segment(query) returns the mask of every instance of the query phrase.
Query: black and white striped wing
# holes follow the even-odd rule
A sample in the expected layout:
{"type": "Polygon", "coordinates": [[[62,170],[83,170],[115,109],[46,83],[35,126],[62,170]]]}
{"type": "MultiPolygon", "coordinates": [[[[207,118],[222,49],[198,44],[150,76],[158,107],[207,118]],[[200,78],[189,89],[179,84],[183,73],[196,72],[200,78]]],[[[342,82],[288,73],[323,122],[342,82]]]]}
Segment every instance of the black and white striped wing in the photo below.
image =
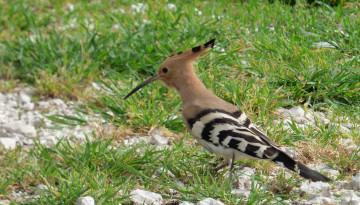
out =
{"type": "MultiPolygon", "coordinates": [[[[240,111],[231,113],[221,110],[207,109],[194,118],[188,120],[188,124],[191,132],[194,136],[203,140],[213,145],[224,149],[231,148],[253,157],[261,159],[274,159],[278,154],[278,149],[277,145],[251,123],[249,119],[240,111]]],[[[212,151],[217,152],[213,148],[212,151]]]]}

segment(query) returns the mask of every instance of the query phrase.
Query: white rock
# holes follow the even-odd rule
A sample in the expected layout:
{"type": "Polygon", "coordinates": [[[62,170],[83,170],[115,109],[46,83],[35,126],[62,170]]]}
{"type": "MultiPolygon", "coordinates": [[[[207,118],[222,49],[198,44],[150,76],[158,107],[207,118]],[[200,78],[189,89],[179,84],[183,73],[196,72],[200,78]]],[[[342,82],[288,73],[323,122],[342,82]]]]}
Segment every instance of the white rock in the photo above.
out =
{"type": "Polygon", "coordinates": [[[14,100],[10,100],[7,102],[7,106],[11,108],[15,108],[18,107],[18,103],[14,100]]]}
{"type": "Polygon", "coordinates": [[[297,106],[295,107],[294,107],[289,110],[290,114],[291,117],[294,118],[299,117],[303,117],[305,116],[305,112],[301,107],[297,106]]]}
{"type": "Polygon", "coordinates": [[[328,125],[332,122],[330,120],[325,118],[321,118],[320,120],[320,124],[323,125],[329,126],[328,125]]]}
{"type": "Polygon", "coordinates": [[[246,176],[250,177],[254,175],[256,171],[257,170],[249,167],[242,167],[241,169],[237,170],[235,170],[235,175],[238,176],[246,176]]]}
{"type": "Polygon", "coordinates": [[[76,200],[76,205],[95,205],[95,201],[93,197],[89,196],[85,196],[87,197],[81,197],[76,200]]]}
{"type": "Polygon", "coordinates": [[[161,205],[162,203],[162,196],[159,194],[152,192],[136,189],[130,193],[131,197],[130,197],[132,202],[136,205],[144,205],[142,204],[149,205],[161,205]]]}
{"type": "Polygon", "coordinates": [[[356,125],[355,124],[347,123],[342,123],[341,125],[349,129],[352,129],[356,127],[356,125]]]}
{"type": "Polygon", "coordinates": [[[360,203],[360,197],[352,190],[346,190],[342,192],[341,203],[339,204],[344,205],[359,205],[360,203]]]}
{"type": "Polygon", "coordinates": [[[291,115],[290,116],[290,111],[284,108],[280,107],[276,109],[277,112],[285,116],[286,117],[290,117],[291,115]]]}
{"type": "Polygon", "coordinates": [[[139,3],[135,4],[132,4],[130,8],[131,11],[133,11],[133,14],[139,13],[143,13],[144,11],[148,9],[148,5],[144,3],[139,3]]]}
{"type": "Polygon", "coordinates": [[[315,121],[315,117],[310,113],[306,113],[305,116],[306,119],[310,122],[314,122],[315,121]]]}
{"type": "Polygon", "coordinates": [[[232,189],[234,190],[231,190],[231,195],[236,196],[242,198],[248,198],[250,196],[251,192],[250,190],[232,189]]]}
{"type": "Polygon", "coordinates": [[[24,122],[20,121],[11,121],[13,122],[9,122],[2,125],[0,125],[0,129],[1,128],[5,129],[8,133],[20,133],[28,137],[36,137],[36,131],[35,127],[29,124],[25,124],[24,122]]]}
{"type": "MultiPolygon", "coordinates": [[[[327,42],[319,41],[321,42],[317,42],[312,45],[313,47],[322,48],[334,48],[336,47],[331,44],[327,42]]],[[[336,44],[334,41],[333,43],[336,45],[336,44]]]]}
{"type": "Polygon", "coordinates": [[[350,189],[351,187],[350,183],[346,181],[334,181],[333,184],[339,189],[350,189]]]}
{"type": "Polygon", "coordinates": [[[179,192],[177,190],[169,188],[170,189],[167,189],[166,188],[165,193],[171,195],[175,195],[179,192]]]}
{"type": "Polygon", "coordinates": [[[309,204],[314,205],[322,205],[329,204],[327,205],[337,204],[337,201],[332,198],[319,196],[320,197],[316,197],[309,201],[308,202],[309,204]]]}
{"type": "Polygon", "coordinates": [[[197,205],[225,205],[220,201],[216,200],[212,198],[207,198],[203,200],[198,202],[197,205]]]}
{"type": "MultiPolygon", "coordinates": [[[[237,189],[246,190],[250,190],[251,188],[251,186],[252,182],[250,177],[246,176],[238,176],[232,184],[232,187],[237,189]]],[[[258,182],[254,181],[255,184],[258,182]]]]}
{"type": "Polygon", "coordinates": [[[0,200],[0,205],[10,205],[11,203],[11,201],[9,200],[0,200]]]}
{"type": "Polygon", "coordinates": [[[309,196],[309,200],[310,199],[314,198],[319,195],[327,197],[329,197],[331,196],[330,192],[331,188],[331,185],[327,183],[323,182],[309,182],[307,179],[300,187],[300,194],[302,195],[306,194],[309,196]]]}
{"type": "Polygon", "coordinates": [[[1,137],[0,135],[0,146],[2,146],[6,149],[15,149],[16,147],[16,140],[12,138],[8,137],[1,137]]]}
{"type": "Polygon", "coordinates": [[[356,190],[360,190],[360,172],[359,172],[354,176],[353,176],[350,182],[350,187],[351,185],[352,189],[356,190]]]}
{"type": "Polygon", "coordinates": [[[20,104],[24,104],[31,103],[31,97],[24,93],[20,93],[19,95],[18,102],[20,104]]]}
{"type": "Polygon", "coordinates": [[[300,124],[304,124],[308,123],[308,121],[305,117],[301,117],[297,116],[297,117],[292,118],[294,122],[300,124]]]}
{"type": "Polygon", "coordinates": [[[166,169],[162,167],[162,168],[159,169],[155,171],[155,172],[152,176],[152,178],[156,178],[160,177],[164,172],[165,174],[166,175],[170,177],[168,178],[175,179],[175,175],[171,172],[168,170],[164,170],[166,169]]]}
{"type": "Polygon", "coordinates": [[[151,144],[159,146],[166,145],[170,144],[169,143],[169,140],[168,139],[161,136],[154,134],[156,135],[151,136],[150,141],[151,144]]]}
{"type": "Polygon", "coordinates": [[[180,181],[176,181],[175,183],[183,189],[187,189],[187,188],[184,183],[180,181]]]}
{"type": "Polygon", "coordinates": [[[147,137],[137,137],[139,138],[134,137],[134,138],[125,139],[123,142],[125,145],[130,146],[134,145],[135,144],[143,143],[147,143],[151,140],[147,137]]]}
{"type": "Polygon", "coordinates": [[[185,201],[184,201],[179,204],[180,205],[193,205],[195,204],[185,201]]]}
{"type": "Polygon", "coordinates": [[[339,144],[343,145],[345,148],[345,149],[350,150],[356,149],[357,147],[357,146],[353,141],[352,139],[340,139],[339,142],[339,144]]]}
{"type": "Polygon", "coordinates": [[[38,195],[42,194],[44,191],[44,190],[48,190],[48,187],[46,185],[42,184],[38,184],[36,187],[35,194],[38,195]]]}
{"type": "Polygon", "coordinates": [[[6,102],[7,100],[7,99],[6,95],[5,95],[1,93],[0,94],[0,102],[6,102]]]}
{"type": "Polygon", "coordinates": [[[22,107],[23,109],[28,110],[33,110],[35,106],[35,104],[30,102],[29,103],[25,103],[22,107]]]}
{"type": "Polygon", "coordinates": [[[165,9],[170,10],[176,11],[177,10],[177,6],[175,4],[169,3],[166,5],[165,4],[165,9]]]}
{"type": "Polygon", "coordinates": [[[317,165],[315,169],[318,171],[321,171],[327,175],[335,178],[336,177],[341,173],[337,170],[333,169],[325,164],[320,164],[318,165],[317,165]]]}

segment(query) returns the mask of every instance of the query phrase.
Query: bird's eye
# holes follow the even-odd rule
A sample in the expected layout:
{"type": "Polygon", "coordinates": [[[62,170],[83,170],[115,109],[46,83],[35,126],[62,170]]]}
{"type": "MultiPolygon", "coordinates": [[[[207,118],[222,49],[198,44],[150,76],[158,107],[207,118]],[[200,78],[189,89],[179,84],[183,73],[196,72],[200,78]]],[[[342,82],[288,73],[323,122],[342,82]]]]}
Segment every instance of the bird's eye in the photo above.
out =
{"type": "Polygon", "coordinates": [[[164,68],[162,69],[163,73],[167,73],[168,71],[168,69],[166,68],[164,68]]]}

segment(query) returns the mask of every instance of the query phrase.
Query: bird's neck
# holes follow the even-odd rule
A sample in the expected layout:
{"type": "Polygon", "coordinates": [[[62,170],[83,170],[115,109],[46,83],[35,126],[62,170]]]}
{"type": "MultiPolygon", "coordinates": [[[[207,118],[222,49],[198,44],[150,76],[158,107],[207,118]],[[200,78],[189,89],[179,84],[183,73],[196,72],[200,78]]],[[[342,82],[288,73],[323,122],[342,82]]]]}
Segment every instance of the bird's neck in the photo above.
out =
{"type": "Polygon", "coordinates": [[[175,83],[175,87],[179,94],[180,94],[183,104],[192,100],[203,97],[204,96],[213,94],[205,87],[205,86],[196,75],[194,72],[189,72],[181,78],[178,79],[175,83]]]}

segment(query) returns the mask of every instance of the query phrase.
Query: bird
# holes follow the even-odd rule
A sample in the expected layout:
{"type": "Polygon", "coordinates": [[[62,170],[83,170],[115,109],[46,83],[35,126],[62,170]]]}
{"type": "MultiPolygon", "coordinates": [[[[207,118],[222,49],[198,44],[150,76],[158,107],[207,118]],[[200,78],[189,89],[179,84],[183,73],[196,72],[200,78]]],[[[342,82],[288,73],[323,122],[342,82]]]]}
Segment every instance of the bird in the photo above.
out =
{"type": "Polygon", "coordinates": [[[250,120],[245,113],[235,105],[223,100],[208,89],[197,76],[193,67],[194,62],[204,53],[214,47],[215,43],[215,38],[203,44],[170,56],[159,67],[156,74],[143,82],[136,87],[123,98],[125,100],[144,86],[156,81],[162,81],[168,88],[176,90],[180,96],[182,103],[182,118],[184,123],[191,134],[197,141],[201,145],[207,150],[223,157],[225,163],[217,168],[216,171],[220,170],[230,165],[230,174],[229,179],[232,180],[232,173],[235,161],[243,159],[254,159],[272,161],[294,172],[307,179],[314,181],[331,181],[329,178],[314,170],[295,160],[254,124],[250,120]]]}

